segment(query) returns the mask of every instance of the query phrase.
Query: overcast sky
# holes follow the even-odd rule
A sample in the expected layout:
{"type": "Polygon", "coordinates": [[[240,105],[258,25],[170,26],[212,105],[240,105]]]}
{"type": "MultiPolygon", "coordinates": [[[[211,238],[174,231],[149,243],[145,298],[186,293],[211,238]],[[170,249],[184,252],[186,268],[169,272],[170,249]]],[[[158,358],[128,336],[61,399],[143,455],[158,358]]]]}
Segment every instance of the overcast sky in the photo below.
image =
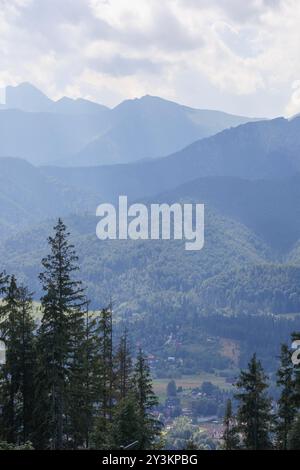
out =
{"type": "Polygon", "coordinates": [[[156,95],[195,107],[223,110],[246,115],[261,116],[292,115],[300,112],[300,0],[0,0],[0,88],[26,81],[31,82],[53,98],[59,98],[64,95],[89,98],[113,107],[125,98],[139,97],[146,94],[156,95]]]}

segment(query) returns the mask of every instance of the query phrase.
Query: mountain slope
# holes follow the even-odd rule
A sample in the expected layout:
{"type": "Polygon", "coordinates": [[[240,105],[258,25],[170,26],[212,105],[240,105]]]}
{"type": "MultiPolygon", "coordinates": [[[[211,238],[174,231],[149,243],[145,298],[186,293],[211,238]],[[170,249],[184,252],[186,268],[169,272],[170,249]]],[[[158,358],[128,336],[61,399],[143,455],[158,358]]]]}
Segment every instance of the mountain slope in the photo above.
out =
{"type": "Polygon", "coordinates": [[[6,107],[10,109],[18,109],[23,111],[32,112],[43,112],[47,111],[52,104],[52,100],[51,100],[43,93],[38,89],[29,83],[25,82],[15,86],[7,86],[5,91],[6,95],[6,107]]]}
{"type": "Polygon", "coordinates": [[[217,210],[222,215],[233,219],[244,225],[254,232],[278,254],[283,254],[289,252],[300,238],[300,173],[290,178],[271,180],[249,180],[233,177],[214,177],[200,178],[189,182],[170,191],[159,195],[159,202],[173,203],[179,200],[189,200],[198,201],[217,210]]]}
{"type": "MultiPolygon", "coordinates": [[[[78,253],[81,270],[80,275],[88,288],[88,294],[92,301],[92,308],[98,308],[106,304],[113,297],[116,312],[132,317],[156,318],[155,322],[189,322],[194,315],[208,314],[225,312],[238,314],[245,313],[290,313],[299,311],[300,267],[276,262],[269,248],[252,232],[243,225],[208,208],[206,212],[206,238],[203,250],[196,252],[186,252],[182,242],[166,241],[99,241],[95,235],[96,218],[73,216],[64,219],[70,230],[78,253]]],[[[54,219],[11,236],[0,244],[1,268],[16,275],[33,289],[38,297],[41,292],[37,276],[41,269],[40,260],[46,254],[48,249],[46,240],[54,224],[54,219]]]]}
{"type": "Polygon", "coordinates": [[[38,113],[30,113],[18,110],[9,109],[11,110],[0,110],[0,157],[15,157],[24,158],[34,164],[44,164],[58,160],[63,156],[74,153],[101,132],[107,124],[107,120],[105,115],[95,117],[93,114],[77,114],[71,115],[50,113],[46,112],[38,113]]]}
{"type": "MultiPolygon", "coordinates": [[[[276,368],[275,358],[278,351],[278,345],[289,340],[290,332],[296,330],[299,317],[290,320],[291,314],[300,312],[300,266],[275,264],[270,257],[270,251],[260,239],[244,226],[211,210],[206,211],[206,244],[201,252],[186,252],[182,243],[165,241],[111,241],[101,242],[95,238],[96,218],[75,216],[64,218],[79,256],[80,276],[86,286],[92,309],[98,309],[113,301],[116,328],[128,327],[133,345],[141,345],[158,359],[157,366],[174,373],[174,368],[167,364],[167,358],[171,355],[176,355],[180,372],[187,374],[214,368],[219,370],[230,365],[219,356],[223,339],[233,338],[238,343],[240,354],[240,365],[244,366],[254,349],[266,361],[269,367],[276,368]]],[[[29,285],[37,300],[41,296],[41,289],[38,276],[42,269],[40,260],[48,253],[47,238],[52,232],[54,219],[13,235],[0,245],[1,268],[17,275],[19,281],[29,285]]]]}
{"type": "Polygon", "coordinates": [[[11,156],[23,158],[34,164],[52,164],[72,166],[124,163],[141,159],[156,157],[177,151],[196,140],[213,134],[226,128],[248,122],[251,118],[235,116],[216,111],[205,111],[189,108],[160,98],[147,96],[139,99],[125,101],[112,110],[96,103],[82,99],[72,99],[64,97],[57,101],[51,100],[36,88],[26,82],[16,87],[7,87],[7,100],[6,107],[0,110],[0,156],[11,156]]]}
{"type": "Polygon", "coordinates": [[[90,192],[74,191],[72,187],[62,184],[25,162],[0,159],[0,173],[3,177],[0,186],[0,200],[4,192],[6,201],[0,212],[7,220],[0,220],[0,269],[16,275],[19,281],[29,286],[38,300],[42,292],[38,277],[41,268],[41,260],[48,252],[47,239],[56,221],[55,216],[62,216],[67,225],[79,256],[80,276],[86,286],[92,309],[102,307],[112,300],[117,325],[122,327],[127,321],[135,344],[140,343],[162,360],[178,352],[180,360],[180,370],[186,373],[208,367],[220,369],[229,365],[218,355],[220,339],[229,338],[237,339],[241,353],[240,361],[242,366],[254,349],[275,368],[274,359],[279,343],[288,340],[289,333],[296,328],[298,316],[289,321],[290,315],[300,312],[300,277],[299,250],[300,230],[297,212],[300,188],[299,177],[281,181],[248,181],[230,177],[217,177],[201,178],[143,202],[205,202],[205,245],[201,251],[186,252],[181,241],[136,241],[128,240],[98,241],[95,230],[99,218],[80,214],[86,207],[95,208],[99,198],[90,192]],[[21,207],[22,213],[12,220],[13,205],[21,207]],[[27,227],[13,224],[21,221],[27,218],[27,227]],[[279,244],[285,231],[288,236],[286,242],[279,244]]]}
{"type": "Polygon", "coordinates": [[[76,155],[67,161],[70,165],[85,166],[114,163],[121,163],[167,155],[183,148],[196,140],[212,135],[224,129],[251,121],[250,118],[231,115],[217,111],[199,110],[186,107],[157,97],[147,96],[140,99],[127,100],[112,110],[112,119],[114,124],[110,130],[89,144],[76,155]]]}
{"type": "Polygon", "coordinates": [[[0,222],[1,226],[0,239],[6,238],[4,236],[18,230],[22,227],[27,227],[33,224],[51,217],[62,216],[80,211],[83,212],[93,205],[97,203],[97,199],[92,194],[85,191],[78,191],[74,188],[59,183],[44,175],[39,169],[34,167],[24,160],[11,158],[0,158],[0,222]]]}
{"type": "MultiPolygon", "coordinates": [[[[185,251],[183,242],[165,241],[111,241],[101,242],[96,238],[95,229],[97,221],[96,217],[69,217],[65,220],[72,234],[72,239],[76,245],[80,257],[81,275],[89,287],[89,294],[95,305],[101,305],[108,301],[111,294],[118,306],[133,304],[137,305],[139,313],[155,308],[159,300],[166,304],[170,302],[170,309],[181,303],[185,297],[189,297],[198,285],[208,278],[229,269],[235,269],[241,264],[245,266],[266,262],[269,256],[267,247],[252,233],[240,224],[216,214],[212,210],[207,210],[206,219],[206,240],[205,247],[202,251],[190,253],[185,251]]],[[[13,272],[30,284],[35,291],[40,292],[36,276],[40,267],[40,259],[47,251],[46,241],[55,220],[44,223],[19,233],[2,243],[0,251],[3,267],[9,272],[13,272]]],[[[199,300],[193,301],[194,309],[199,300]]]]}
{"type": "Polygon", "coordinates": [[[99,199],[106,201],[115,200],[120,194],[124,194],[131,198],[136,198],[153,195],[176,187],[198,177],[217,176],[233,176],[248,179],[277,179],[292,176],[300,171],[300,117],[291,121],[281,118],[276,120],[250,123],[226,130],[212,137],[200,140],[180,151],[167,157],[124,165],[111,165],[96,167],[69,168],[47,167],[43,168],[46,174],[50,175],[63,182],[81,188],[88,187],[99,194],[99,199]]]}
{"type": "Polygon", "coordinates": [[[107,107],[91,101],[79,98],[75,99],[64,97],[56,101],[50,99],[36,87],[29,83],[24,82],[16,86],[6,86],[6,109],[17,109],[26,112],[30,112],[43,113],[41,112],[64,114],[92,114],[95,115],[110,111],[107,107]]]}
{"type": "MultiPolygon", "coordinates": [[[[293,248],[294,244],[300,239],[300,173],[289,178],[261,180],[247,180],[235,177],[214,176],[195,179],[168,191],[164,191],[156,195],[138,198],[149,203],[172,203],[184,200],[192,200],[215,209],[223,216],[228,217],[242,224],[255,233],[278,254],[283,255],[293,248]]],[[[26,209],[36,220],[61,215],[61,209],[68,215],[68,209],[78,213],[85,211],[93,215],[99,203],[108,201],[111,196],[122,194],[123,188],[115,181],[106,181],[106,186],[98,183],[99,168],[93,169],[83,169],[82,174],[76,169],[59,169],[58,173],[47,168],[37,168],[20,159],[0,158],[0,181],[1,218],[3,223],[11,223],[14,219],[19,220],[21,216],[11,216],[12,210],[8,208],[8,200],[15,203],[19,208],[26,209]],[[65,173],[66,178],[61,178],[61,170],[65,173]],[[76,173],[79,179],[73,178],[76,173]]],[[[131,187],[144,191],[142,177],[139,186],[134,186],[135,181],[131,180],[131,187]]],[[[121,174],[126,178],[126,171],[121,174]]],[[[103,171],[109,167],[102,167],[103,171]]],[[[132,167],[128,164],[125,168],[132,167]]]]}
{"type": "MultiPolygon", "coordinates": [[[[218,177],[199,179],[167,193],[156,196],[143,202],[205,202],[205,246],[200,252],[186,252],[182,241],[100,241],[96,238],[95,229],[98,221],[96,217],[80,215],[67,216],[74,206],[79,207],[79,202],[83,204],[82,193],[78,194],[77,202],[72,191],[63,193],[55,181],[51,180],[58,197],[56,215],[64,215],[80,257],[81,276],[86,282],[95,306],[104,305],[112,295],[120,312],[142,315],[158,312],[162,315],[180,315],[181,310],[195,312],[213,312],[223,311],[256,313],[260,311],[280,313],[293,312],[300,308],[299,299],[299,282],[300,268],[295,257],[294,268],[289,257],[300,238],[299,218],[294,210],[298,203],[300,195],[299,177],[281,181],[247,181],[235,178],[218,177]],[[283,243],[279,244],[284,230],[289,235],[283,243]]],[[[3,235],[0,250],[2,268],[15,273],[39,294],[39,285],[37,281],[40,259],[47,251],[46,240],[54,223],[54,219],[23,229],[8,238],[3,235]]],[[[53,217],[53,212],[44,207],[48,217],[53,217]]],[[[86,200],[87,206],[91,208],[95,201],[86,200]]],[[[17,181],[19,191],[22,181],[17,181]]],[[[47,179],[42,182],[46,189],[47,179]]],[[[33,187],[32,182],[27,185],[33,187]]]]}

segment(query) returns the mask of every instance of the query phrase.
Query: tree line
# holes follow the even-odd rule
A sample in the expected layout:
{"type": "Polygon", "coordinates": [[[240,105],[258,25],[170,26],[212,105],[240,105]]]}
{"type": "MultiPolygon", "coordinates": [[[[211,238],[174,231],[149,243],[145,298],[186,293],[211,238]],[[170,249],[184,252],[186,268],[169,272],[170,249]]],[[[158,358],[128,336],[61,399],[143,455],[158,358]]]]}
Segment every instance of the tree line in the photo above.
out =
{"type": "Polygon", "coordinates": [[[4,342],[6,349],[6,361],[0,368],[0,447],[7,448],[13,446],[38,449],[116,449],[134,443],[136,448],[145,449],[154,447],[160,433],[161,425],[152,412],[158,403],[153,391],[150,370],[145,353],[140,349],[135,359],[131,355],[127,331],[124,331],[115,348],[113,330],[112,306],[108,306],[97,313],[89,311],[89,303],[82,282],[77,280],[78,260],[74,247],[69,241],[69,232],[60,218],[48,240],[50,252],[42,261],[42,271],[39,277],[43,291],[41,299],[41,319],[33,318],[33,295],[27,288],[19,284],[15,277],[0,273],[0,340],[4,342]]]}
{"type": "MultiPolygon", "coordinates": [[[[151,375],[147,359],[141,348],[134,360],[131,354],[127,330],[123,332],[116,345],[114,334],[113,317],[111,305],[98,312],[91,312],[83,284],[78,279],[78,260],[74,247],[69,241],[69,232],[60,218],[49,240],[49,254],[42,261],[42,271],[39,277],[43,292],[41,299],[41,318],[33,317],[33,295],[28,288],[19,284],[15,276],[0,275],[0,340],[6,344],[6,361],[0,368],[0,448],[71,449],[117,449],[135,443],[136,448],[144,449],[153,448],[159,445],[161,425],[153,412],[158,403],[153,391],[151,375]]],[[[268,379],[260,362],[254,354],[246,370],[242,370],[237,382],[234,402],[228,401],[224,418],[223,448],[227,450],[242,449],[300,449],[300,373],[293,365],[289,348],[284,344],[281,349],[280,366],[277,372],[277,384],[280,389],[280,397],[276,403],[268,394],[268,379]]],[[[298,339],[299,335],[294,334],[292,339],[298,339]]]]}
{"type": "MultiPolygon", "coordinates": [[[[292,353],[286,344],[281,345],[280,364],[276,374],[277,385],[280,389],[279,399],[275,402],[268,394],[268,378],[260,362],[254,353],[246,370],[242,370],[236,384],[236,392],[234,398],[237,405],[236,413],[233,412],[233,402],[228,399],[224,420],[223,449],[228,450],[244,449],[251,450],[300,450],[300,369],[295,366],[292,361],[292,353]]],[[[299,335],[295,333],[291,336],[293,340],[299,339],[299,335]]]]}

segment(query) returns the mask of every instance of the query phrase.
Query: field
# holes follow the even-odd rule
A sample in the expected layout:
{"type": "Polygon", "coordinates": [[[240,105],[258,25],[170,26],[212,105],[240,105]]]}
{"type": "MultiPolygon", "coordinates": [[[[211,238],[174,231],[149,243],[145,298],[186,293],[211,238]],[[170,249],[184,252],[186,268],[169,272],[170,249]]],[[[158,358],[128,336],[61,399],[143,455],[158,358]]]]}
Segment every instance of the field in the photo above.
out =
{"type": "MultiPolygon", "coordinates": [[[[226,382],[226,379],[215,374],[202,372],[201,374],[192,376],[188,375],[182,377],[175,380],[177,387],[182,387],[183,391],[189,391],[197,387],[201,386],[203,382],[207,381],[211,382],[215,385],[222,389],[227,390],[231,388],[230,384],[226,382]]],[[[166,399],[166,392],[167,386],[171,379],[167,378],[162,379],[154,379],[153,384],[154,392],[158,397],[161,403],[166,399]]]]}

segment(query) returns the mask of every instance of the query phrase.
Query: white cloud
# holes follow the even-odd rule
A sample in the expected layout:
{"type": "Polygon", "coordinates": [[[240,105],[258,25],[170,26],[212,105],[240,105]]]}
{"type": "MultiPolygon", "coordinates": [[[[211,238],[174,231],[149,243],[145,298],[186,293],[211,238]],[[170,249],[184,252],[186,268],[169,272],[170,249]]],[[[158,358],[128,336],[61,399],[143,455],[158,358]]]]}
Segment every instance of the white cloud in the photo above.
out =
{"type": "Polygon", "coordinates": [[[299,111],[299,91],[290,87],[300,76],[299,50],[300,38],[300,1],[294,0],[197,0],[109,0],[0,0],[0,52],[1,56],[0,87],[29,80],[56,99],[64,94],[87,97],[112,106],[125,98],[149,94],[161,95],[193,106],[218,108],[245,114],[272,115],[299,111]]]}
{"type": "Polygon", "coordinates": [[[287,116],[293,116],[300,113],[300,80],[296,80],[292,85],[292,93],[288,105],[287,103],[286,112],[287,116]]]}

